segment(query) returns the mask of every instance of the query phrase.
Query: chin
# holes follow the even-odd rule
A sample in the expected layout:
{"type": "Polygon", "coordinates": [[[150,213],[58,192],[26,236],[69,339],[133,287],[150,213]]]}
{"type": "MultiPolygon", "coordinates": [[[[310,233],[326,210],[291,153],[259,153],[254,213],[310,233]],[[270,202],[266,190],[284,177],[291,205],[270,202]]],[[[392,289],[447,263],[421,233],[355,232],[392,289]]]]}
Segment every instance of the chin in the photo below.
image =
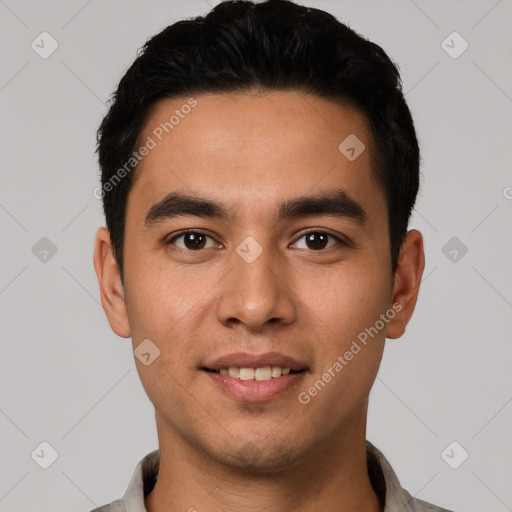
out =
{"type": "Polygon", "coordinates": [[[278,442],[269,443],[268,439],[260,439],[260,441],[251,441],[247,439],[241,439],[238,446],[233,446],[234,442],[225,446],[222,450],[218,450],[218,444],[215,448],[215,453],[210,452],[210,456],[222,465],[229,466],[249,475],[272,473],[277,473],[291,467],[300,457],[300,451],[295,443],[293,446],[290,441],[282,440],[278,442]]]}

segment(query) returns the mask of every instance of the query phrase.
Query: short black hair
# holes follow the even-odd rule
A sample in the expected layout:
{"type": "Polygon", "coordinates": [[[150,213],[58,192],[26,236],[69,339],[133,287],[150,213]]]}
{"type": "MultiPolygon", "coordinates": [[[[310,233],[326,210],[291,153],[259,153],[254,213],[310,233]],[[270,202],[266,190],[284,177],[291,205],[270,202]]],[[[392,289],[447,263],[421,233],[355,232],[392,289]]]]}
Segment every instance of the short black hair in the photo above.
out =
{"type": "Polygon", "coordinates": [[[412,117],[403,94],[399,68],[378,45],[363,37],[328,13],[318,9],[298,5],[288,0],[270,0],[258,3],[246,0],[228,0],[219,4],[206,15],[174,23],[147,41],[123,77],[109,101],[110,107],[97,132],[97,149],[101,175],[103,207],[116,259],[123,279],[123,245],[127,199],[135,175],[136,163],[132,157],[151,109],[159,100],[204,93],[295,91],[356,106],[369,122],[373,138],[371,156],[372,168],[387,200],[391,255],[391,273],[395,273],[400,253],[419,186],[420,154],[412,117]],[[119,171],[124,168],[121,180],[119,171]]]}

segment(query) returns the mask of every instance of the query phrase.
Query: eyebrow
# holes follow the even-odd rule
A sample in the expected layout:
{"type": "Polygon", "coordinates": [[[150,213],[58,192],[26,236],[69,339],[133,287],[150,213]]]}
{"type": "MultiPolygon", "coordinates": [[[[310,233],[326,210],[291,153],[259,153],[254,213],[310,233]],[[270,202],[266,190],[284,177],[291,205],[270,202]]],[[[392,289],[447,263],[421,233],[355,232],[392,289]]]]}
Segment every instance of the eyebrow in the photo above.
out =
{"type": "MultiPolygon", "coordinates": [[[[273,222],[278,223],[286,219],[314,215],[320,216],[324,215],[344,219],[352,220],[363,227],[367,221],[367,214],[361,205],[343,189],[337,189],[328,192],[310,196],[302,196],[288,200],[280,204],[277,212],[273,217],[273,222]]],[[[145,219],[145,227],[150,227],[162,221],[181,216],[192,216],[206,218],[213,218],[231,221],[234,216],[224,204],[204,197],[190,195],[173,191],[160,201],[154,204],[147,212],[145,219]]]]}

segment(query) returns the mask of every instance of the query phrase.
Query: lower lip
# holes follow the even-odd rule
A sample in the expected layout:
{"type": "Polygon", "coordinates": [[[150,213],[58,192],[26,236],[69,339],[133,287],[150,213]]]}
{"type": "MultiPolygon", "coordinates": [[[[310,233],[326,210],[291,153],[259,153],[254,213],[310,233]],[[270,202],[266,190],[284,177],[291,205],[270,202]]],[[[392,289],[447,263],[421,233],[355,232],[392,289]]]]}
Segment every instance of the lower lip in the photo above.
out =
{"type": "Polygon", "coordinates": [[[206,374],[223,390],[233,397],[239,400],[249,402],[262,402],[270,400],[297,386],[298,382],[304,375],[304,371],[296,373],[285,375],[265,381],[249,380],[244,381],[214,372],[205,371],[206,374]]]}

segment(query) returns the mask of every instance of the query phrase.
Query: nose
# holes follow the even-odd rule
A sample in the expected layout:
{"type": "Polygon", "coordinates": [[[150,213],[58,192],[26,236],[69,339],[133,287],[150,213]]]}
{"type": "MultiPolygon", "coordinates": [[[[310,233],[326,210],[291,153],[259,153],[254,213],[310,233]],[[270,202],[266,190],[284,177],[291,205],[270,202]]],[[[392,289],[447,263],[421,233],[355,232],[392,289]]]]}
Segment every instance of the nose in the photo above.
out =
{"type": "Polygon", "coordinates": [[[272,324],[289,324],[295,322],[297,310],[293,292],[293,285],[289,279],[290,272],[286,267],[286,262],[281,260],[278,256],[269,249],[265,249],[252,261],[243,257],[238,253],[234,251],[232,255],[232,269],[219,284],[222,287],[217,305],[217,319],[226,326],[231,327],[237,324],[242,324],[252,331],[262,331],[272,324]]]}

